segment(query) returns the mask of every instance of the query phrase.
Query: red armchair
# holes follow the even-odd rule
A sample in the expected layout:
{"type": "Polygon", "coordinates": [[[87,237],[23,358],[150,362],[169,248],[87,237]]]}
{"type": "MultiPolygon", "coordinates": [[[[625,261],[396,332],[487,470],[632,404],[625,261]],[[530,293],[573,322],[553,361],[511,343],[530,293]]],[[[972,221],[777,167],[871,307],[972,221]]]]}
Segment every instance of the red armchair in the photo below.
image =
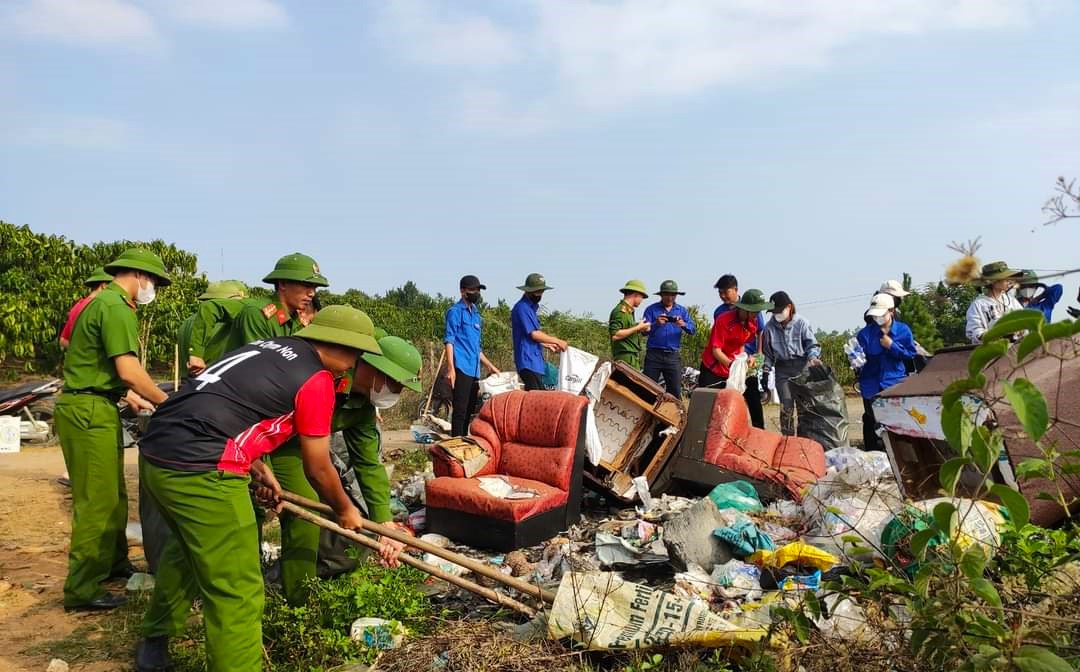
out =
{"type": "Polygon", "coordinates": [[[494,397],[484,405],[470,427],[470,433],[489,454],[488,462],[471,478],[465,478],[461,465],[449,458],[440,450],[431,450],[436,477],[426,484],[427,529],[471,546],[506,551],[536,544],[557,534],[579,520],[585,447],[586,398],[559,391],[510,391],[494,397]],[[514,486],[535,491],[539,495],[524,499],[503,499],[490,494],[480,487],[479,476],[502,475],[514,486]]]}
{"type": "Polygon", "coordinates": [[[751,426],[747,406],[741,394],[733,390],[706,389],[696,389],[691,399],[687,424],[674,468],[674,477],[710,488],[719,483],[739,479],[751,480],[763,500],[776,499],[786,494],[801,501],[803,489],[826,474],[824,450],[820,444],[810,439],[784,436],[751,426]]]}

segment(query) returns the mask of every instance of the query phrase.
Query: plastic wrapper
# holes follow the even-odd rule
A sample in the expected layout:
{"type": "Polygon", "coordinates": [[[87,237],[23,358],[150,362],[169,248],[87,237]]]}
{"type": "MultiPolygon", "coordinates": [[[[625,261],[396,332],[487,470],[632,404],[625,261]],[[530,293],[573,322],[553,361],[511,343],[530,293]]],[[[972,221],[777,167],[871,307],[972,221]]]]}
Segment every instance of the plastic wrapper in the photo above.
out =
{"type": "Polygon", "coordinates": [[[788,381],[789,388],[795,400],[798,412],[797,435],[817,441],[827,450],[833,448],[848,445],[848,423],[844,390],[836,381],[828,367],[822,366],[810,366],[797,376],[788,381]]]}

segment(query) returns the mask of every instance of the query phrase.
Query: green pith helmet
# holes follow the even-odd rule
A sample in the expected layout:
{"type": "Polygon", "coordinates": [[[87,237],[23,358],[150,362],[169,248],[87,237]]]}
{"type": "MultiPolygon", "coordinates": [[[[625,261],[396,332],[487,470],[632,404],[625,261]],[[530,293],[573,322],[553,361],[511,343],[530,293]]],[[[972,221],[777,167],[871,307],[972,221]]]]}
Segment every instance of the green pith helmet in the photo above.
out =
{"type": "Polygon", "coordinates": [[[686,293],[679,290],[677,282],[673,280],[666,280],[661,283],[660,289],[657,293],[657,295],[668,294],[684,295],[686,293]]]}
{"type": "Polygon", "coordinates": [[[739,301],[735,302],[735,307],[749,312],[755,313],[765,311],[770,311],[774,308],[774,304],[766,300],[761,290],[757,289],[748,289],[742,296],[739,301]]]}
{"type": "Polygon", "coordinates": [[[93,273],[83,281],[84,286],[93,287],[101,283],[111,282],[114,277],[110,274],[106,273],[103,267],[97,267],[93,273]]]}
{"type": "Polygon", "coordinates": [[[991,283],[1000,280],[1015,278],[1020,275],[1022,271],[1010,268],[1006,262],[1002,261],[996,261],[983,266],[980,279],[985,283],[991,283]]]}
{"type": "Polygon", "coordinates": [[[550,290],[554,288],[547,285],[544,276],[539,273],[530,273],[527,277],[524,285],[516,287],[519,290],[528,293],[550,290]]]}
{"type": "Polygon", "coordinates": [[[387,336],[388,334],[384,328],[376,326],[374,334],[375,339],[378,341],[387,336]]]}
{"type": "Polygon", "coordinates": [[[643,296],[648,296],[647,290],[643,281],[636,279],[628,280],[620,291],[624,294],[633,292],[641,294],[643,296]]]}
{"type": "Polygon", "coordinates": [[[321,287],[328,287],[329,281],[321,274],[319,266],[313,258],[300,253],[292,253],[281,258],[277,261],[272,272],[263,278],[263,282],[271,284],[275,281],[281,280],[301,282],[321,287]]]}
{"type": "Polygon", "coordinates": [[[394,336],[385,336],[377,341],[383,354],[364,353],[361,358],[366,362],[404,386],[416,392],[422,391],[419,376],[422,363],[421,355],[413,345],[404,339],[394,336]]]}
{"type": "Polygon", "coordinates": [[[1019,286],[1035,286],[1041,284],[1038,275],[1032,270],[1024,269],[1021,273],[1019,281],[1019,286]]]}
{"type": "Polygon", "coordinates": [[[242,299],[246,297],[247,293],[247,287],[243,282],[236,280],[226,280],[215,282],[209,284],[206,291],[199,295],[198,300],[223,299],[242,299]]]}
{"type": "Polygon", "coordinates": [[[103,267],[105,272],[115,276],[119,272],[125,270],[137,270],[154,275],[158,279],[156,286],[161,287],[168,286],[172,281],[166,270],[160,257],[152,251],[142,248],[133,247],[123,251],[118,258],[103,267]]]}
{"type": "Polygon", "coordinates": [[[381,350],[374,336],[375,328],[369,316],[358,309],[344,305],[332,305],[324,308],[317,313],[309,325],[294,334],[306,339],[336,344],[363,351],[381,354],[381,350]]]}

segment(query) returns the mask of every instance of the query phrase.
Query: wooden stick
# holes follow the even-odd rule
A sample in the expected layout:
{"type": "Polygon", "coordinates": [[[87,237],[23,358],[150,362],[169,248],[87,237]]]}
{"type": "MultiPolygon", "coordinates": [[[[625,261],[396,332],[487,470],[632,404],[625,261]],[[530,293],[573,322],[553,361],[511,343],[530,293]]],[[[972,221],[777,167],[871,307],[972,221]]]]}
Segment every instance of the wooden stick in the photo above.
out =
{"type": "Polygon", "coordinates": [[[438,380],[441,367],[445,357],[446,350],[444,346],[440,355],[439,361],[437,365],[433,379],[425,405],[423,415],[428,415],[430,411],[430,406],[435,386],[438,380]]]}
{"type": "MultiPolygon", "coordinates": [[[[519,601],[444,570],[407,554],[400,554],[398,558],[401,562],[447,582],[458,586],[501,606],[513,609],[530,617],[535,616],[535,610],[519,601]]],[[[335,523],[286,500],[283,505],[285,511],[375,551],[379,551],[380,543],[366,536],[341,527],[335,523]]]]}
{"type": "MultiPolygon", "coordinates": [[[[432,554],[466,568],[479,575],[492,579],[549,604],[554,602],[554,594],[519,578],[506,575],[483,563],[468,557],[429,543],[398,530],[364,519],[363,524],[364,529],[432,554]]],[[[329,506],[287,491],[282,493],[281,499],[285,502],[300,506],[329,515],[335,515],[329,506]]]]}
{"type": "Polygon", "coordinates": [[[174,392],[178,391],[179,387],[179,374],[180,360],[179,345],[177,342],[174,346],[174,369],[173,374],[174,388],[174,392]]]}

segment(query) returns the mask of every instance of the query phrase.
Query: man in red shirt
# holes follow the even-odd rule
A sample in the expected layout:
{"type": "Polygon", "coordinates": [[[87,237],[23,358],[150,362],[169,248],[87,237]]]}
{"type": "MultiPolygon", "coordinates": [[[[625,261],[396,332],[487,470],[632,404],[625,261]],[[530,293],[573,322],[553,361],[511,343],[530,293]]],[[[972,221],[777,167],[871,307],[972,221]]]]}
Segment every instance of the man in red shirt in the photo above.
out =
{"type": "Polygon", "coordinates": [[[93,274],[84,281],[84,285],[91,289],[90,293],[75,303],[69,311],[68,316],[59,336],[59,341],[62,348],[67,349],[76,320],[86,306],[95,297],[113,280],[113,276],[105,272],[104,267],[98,267],[93,274]]]}
{"type": "MultiPolygon", "coordinates": [[[[722,313],[716,317],[711,331],[709,340],[702,354],[702,364],[698,386],[725,388],[731,365],[737,356],[744,352],[745,345],[756,338],[758,330],[757,315],[762,311],[771,310],[774,305],[765,300],[762,291],[755,289],[750,289],[745,292],[740,300],[734,303],[735,309],[722,313]]],[[[756,364],[755,359],[747,364],[752,369],[756,364]]]]}
{"type": "Polygon", "coordinates": [[[162,552],[154,591],[143,625],[143,639],[136,650],[136,670],[168,670],[168,637],[183,630],[194,596],[202,598],[208,670],[237,672],[261,669],[264,586],[260,566],[257,524],[248,488],[255,481],[261,501],[276,502],[282,488],[262,458],[298,433],[303,470],[322,501],[334,508],[340,526],[359,531],[363,518],[344,491],[330,457],[331,419],[335,404],[336,379],[355,368],[359,352],[381,353],[369,316],[349,306],[331,306],[319,312],[308,326],[291,336],[257,339],[227,354],[190,379],[156,411],[140,444],[140,477],[173,533],[162,552]]]}

